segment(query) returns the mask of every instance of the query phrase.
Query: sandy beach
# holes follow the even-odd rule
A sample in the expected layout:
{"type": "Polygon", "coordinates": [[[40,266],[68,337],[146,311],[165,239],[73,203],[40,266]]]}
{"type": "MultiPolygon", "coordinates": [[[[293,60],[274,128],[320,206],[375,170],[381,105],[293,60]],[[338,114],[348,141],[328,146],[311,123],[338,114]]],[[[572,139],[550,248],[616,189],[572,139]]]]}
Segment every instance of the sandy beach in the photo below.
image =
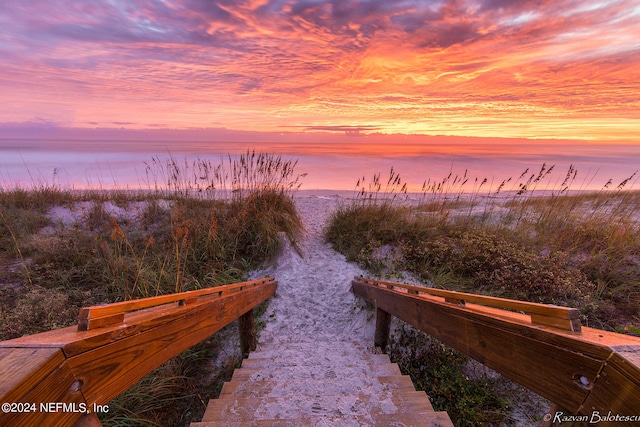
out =
{"type": "Polygon", "coordinates": [[[303,239],[300,243],[302,258],[288,242],[273,266],[253,274],[255,278],[265,276],[275,277],[278,282],[277,295],[269,302],[269,306],[265,314],[266,326],[261,333],[260,346],[264,347],[271,344],[312,340],[322,342],[346,340],[354,340],[372,343],[374,322],[369,311],[364,308],[364,303],[351,292],[351,278],[367,274],[355,264],[346,261],[344,256],[332,250],[329,244],[324,242],[323,231],[331,213],[343,200],[337,196],[312,196],[296,198],[296,204],[306,229],[303,239]]]}

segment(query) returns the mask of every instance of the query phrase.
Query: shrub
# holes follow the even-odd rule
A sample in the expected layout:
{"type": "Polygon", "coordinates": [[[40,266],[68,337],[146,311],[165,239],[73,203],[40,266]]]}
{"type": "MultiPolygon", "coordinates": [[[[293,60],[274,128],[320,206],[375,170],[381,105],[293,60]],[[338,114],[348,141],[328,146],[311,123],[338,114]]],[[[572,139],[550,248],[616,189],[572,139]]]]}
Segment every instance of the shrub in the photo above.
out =
{"type": "Polygon", "coordinates": [[[432,240],[423,241],[403,246],[407,269],[426,279],[431,279],[431,271],[447,269],[460,279],[461,287],[469,291],[499,295],[503,297],[547,303],[565,304],[569,301],[580,303],[585,294],[592,291],[593,285],[581,271],[571,265],[565,255],[560,252],[546,255],[536,254],[498,234],[482,230],[456,232],[442,235],[432,240]]]}
{"type": "MultiPolygon", "coordinates": [[[[568,189],[575,180],[577,171],[571,166],[559,188],[545,183],[554,167],[543,165],[538,173],[530,173],[528,168],[517,180],[504,180],[495,191],[479,192],[488,181],[450,175],[441,181],[426,181],[416,202],[401,196],[402,204],[396,203],[406,186],[393,171],[384,191],[378,173],[368,187],[364,178],[358,180],[356,200],[334,212],[325,236],[335,249],[374,274],[381,274],[384,260],[377,259],[378,248],[388,245],[401,250],[400,268],[411,272],[431,286],[529,301],[571,306],[580,309],[582,322],[625,333],[637,333],[638,315],[637,308],[640,301],[640,224],[637,215],[640,192],[621,191],[631,178],[624,181],[613,191],[604,190],[591,194],[569,195],[568,189]],[[497,198],[510,182],[511,188],[506,196],[497,198]],[[470,192],[463,188],[467,182],[474,183],[470,192]]],[[[438,408],[447,410],[457,425],[477,425],[495,422],[494,414],[503,414],[506,409],[498,400],[491,380],[478,388],[463,375],[466,358],[417,332],[404,328],[390,345],[393,356],[419,387],[426,389],[438,408]],[[497,410],[489,409],[495,403],[497,410]]]]}

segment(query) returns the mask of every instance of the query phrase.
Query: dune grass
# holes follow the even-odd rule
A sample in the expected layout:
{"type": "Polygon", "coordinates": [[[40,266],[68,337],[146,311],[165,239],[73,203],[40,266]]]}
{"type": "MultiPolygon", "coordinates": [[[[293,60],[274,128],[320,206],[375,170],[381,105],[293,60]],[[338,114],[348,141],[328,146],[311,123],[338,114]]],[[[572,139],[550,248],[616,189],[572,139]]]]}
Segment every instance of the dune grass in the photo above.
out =
{"type": "MultiPolygon", "coordinates": [[[[614,188],[610,181],[597,192],[571,191],[578,171],[572,167],[557,180],[553,175],[553,167],[542,166],[537,172],[526,171],[515,179],[505,180],[492,189],[485,179],[471,179],[466,176],[449,176],[438,182],[426,181],[420,194],[407,194],[407,184],[391,169],[386,188],[378,173],[369,183],[363,178],[358,181],[354,199],[335,212],[325,235],[334,248],[382,278],[399,279],[409,272],[430,286],[516,299],[575,307],[579,309],[584,325],[626,333],[638,333],[640,294],[640,217],[640,192],[625,188],[634,182],[635,173],[614,188]],[[394,254],[391,260],[381,254],[394,254]]],[[[433,382],[433,375],[447,376],[451,382],[428,392],[455,419],[483,419],[474,410],[484,413],[486,422],[505,409],[497,400],[485,399],[496,404],[493,408],[469,407],[478,404],[465,399],[448,399],[439,393],[450,390],[466,377],[458,353],[444,350],[427,339],[426,351],[416,350],[415,358],[407,357],[400,344],[426,340],[416,338],[408,329],[401,329],[392,346],[392,354],[407,373],[412,373],[416,384],[433,382]],[[446,355],[450,360],[434,367],[430,360],[441,360],[446,355]],[[442,373],[442,364],[452,368],[442,373]]],[[[465,393],[471,389],[485,397],[490,392],[468,384],[465,393]]],[[[477,425],[460,421],[462,425],[477,425]]]]}
{"type": "MultiPolygon", "coordinates": [[[[17,337],[75,324],[80,307],[215,286],[244,280],[249,271],[273,259],[286,238],[295,246],[303,227],[292,198],[302,177],[294,173],[295,163],[270,155],[249,152],[238,158],[230,158],[221,166],[211,167],[211,172],[198,170],[198,186],[183,177],[193,175],[192,167],[205,162],[182,163],[172,159],[163,164],[156,162],[150,174],[167,178],[146,191],[70,191],[52,185],[30,188],[0,188],[0,305],[2,317],[1,340],[17,337]],[[56,210],[65,214],[54,221],[56,210]]],[[[229,361],[219,373],[211,371],[211,359],[216,357],[218,343],[214,337],[169,361],[109,404],[112,410],[103,416],[103,425],[182,425],[189,420],[199,420],[207,402],[219,389],[222,377],[229,374],[237,360],[229,361]]]]}

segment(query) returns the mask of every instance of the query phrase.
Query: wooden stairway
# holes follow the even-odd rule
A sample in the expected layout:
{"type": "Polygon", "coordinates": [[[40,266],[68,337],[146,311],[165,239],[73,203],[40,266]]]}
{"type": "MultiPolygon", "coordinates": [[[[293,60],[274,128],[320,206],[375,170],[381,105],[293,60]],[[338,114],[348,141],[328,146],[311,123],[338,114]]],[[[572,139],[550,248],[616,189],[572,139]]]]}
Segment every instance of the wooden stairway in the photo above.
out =
{"type": "Polygon", "coordinates": [[[234,373],[231,381],[224,384],[219,398],[210,400],[202,421],[193,423],[190,427],[242,426],[453,426],[447,413],[434,411],[425,392],[416,391],[409,377],[402,375],[397,365],[391,363],[387,355],[374,353],[361,344],[353,342],[301,342],[290,344],[284,344],[251,354],[234,373]]]}

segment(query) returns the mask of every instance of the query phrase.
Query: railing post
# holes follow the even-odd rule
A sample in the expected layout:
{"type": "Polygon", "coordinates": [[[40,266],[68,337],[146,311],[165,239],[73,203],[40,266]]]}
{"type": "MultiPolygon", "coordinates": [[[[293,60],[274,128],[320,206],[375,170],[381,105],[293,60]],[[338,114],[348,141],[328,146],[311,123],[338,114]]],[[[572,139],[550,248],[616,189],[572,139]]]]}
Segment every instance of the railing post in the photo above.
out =
{"type": "Polygon", "coordinates": [[[391,314],[390,314],[379,308],[376,308],[376,327],[375,331],[374,344],[376,347],[380,347],[383,352],[385,352],[389,337],[391,320],[391,314]]]}
{"type": "Polygon", "coordinates": [[[256,331],[255,326],[253,308],[239,318],[239,330],[241,351],[243,358],[246,358],[250,352],[255,350],[257,345],[256,331]]]}

